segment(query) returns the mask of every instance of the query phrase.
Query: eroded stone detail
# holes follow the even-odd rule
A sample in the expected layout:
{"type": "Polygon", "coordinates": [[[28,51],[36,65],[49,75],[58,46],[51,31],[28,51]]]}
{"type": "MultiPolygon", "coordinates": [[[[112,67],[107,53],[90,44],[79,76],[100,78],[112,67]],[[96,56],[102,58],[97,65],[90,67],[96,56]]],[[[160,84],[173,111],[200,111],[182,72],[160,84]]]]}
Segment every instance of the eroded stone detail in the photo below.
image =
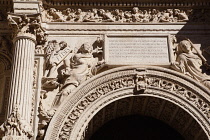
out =
{"type": "Polygon", "coordinates": [[[33,136],[33,133],[31,125],[26,122],[22,117],[21,119],[21,116],[19,112],[19,108],[16,106],[11,114],[4,123],[0,126],[0,130],[3,131],[5,136],[9,136],[14,134],[15,131],[19,133],[17,134],[15,135],[17,136],[23,136],[25,135],[29,137],[29,138],[33,136]]]}

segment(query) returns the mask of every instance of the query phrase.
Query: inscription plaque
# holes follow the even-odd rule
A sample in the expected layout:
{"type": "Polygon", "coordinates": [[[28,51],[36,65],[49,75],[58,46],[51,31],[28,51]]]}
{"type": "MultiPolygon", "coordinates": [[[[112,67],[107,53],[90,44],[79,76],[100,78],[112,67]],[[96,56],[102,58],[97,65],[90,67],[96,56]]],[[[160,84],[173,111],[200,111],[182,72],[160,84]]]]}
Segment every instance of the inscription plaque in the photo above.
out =
{"type": "Polygon", "coordinates": [[[169,36],[108,36],[106,37],[105,50],[105,59],[107,64],[112,65],[136,65],[140,64],[149,65],[170,65],[171,59],[169,43],[169,36]]]}

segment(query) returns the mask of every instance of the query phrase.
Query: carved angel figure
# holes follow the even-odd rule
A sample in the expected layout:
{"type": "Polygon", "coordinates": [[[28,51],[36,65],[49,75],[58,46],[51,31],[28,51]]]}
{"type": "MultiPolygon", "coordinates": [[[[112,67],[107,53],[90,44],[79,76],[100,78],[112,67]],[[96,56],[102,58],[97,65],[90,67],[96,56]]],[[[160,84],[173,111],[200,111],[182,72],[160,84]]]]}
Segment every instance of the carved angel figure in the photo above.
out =
{"type": "Polygon", "coordinates": [[[76,54],[73,55],[70,59],[70,64],[69,62],[65,62],[66,66],[62,73],[65,79],[63,84],[61,87],[60,92],[56,95],[52,108],[57,108],[64,100],[67,96],[71,94],[73,90],[83,82],[89,78],[93,75],[93,70],[96,63],[95,59],[94,59],[92,54],[93,48],[89,43],[84,43],[79,49],[76,54]]]}
{"type": "Polygon", "coordinates": [[[172,64],[172,68],[175,70],[180,72],[191,77],[196,80],[201,82],[203,84],[209,88],[210,88],[210,76],[209,76],[202,72],[201,66],[203,65],[202,61],[203,57],[202,58],[201,54],[196,54],[192,52],[193,48],[194,48],[192,43],[188,40],[184,40],[180,42],[177,49],[177,57],[176,62],[172,64]]]}

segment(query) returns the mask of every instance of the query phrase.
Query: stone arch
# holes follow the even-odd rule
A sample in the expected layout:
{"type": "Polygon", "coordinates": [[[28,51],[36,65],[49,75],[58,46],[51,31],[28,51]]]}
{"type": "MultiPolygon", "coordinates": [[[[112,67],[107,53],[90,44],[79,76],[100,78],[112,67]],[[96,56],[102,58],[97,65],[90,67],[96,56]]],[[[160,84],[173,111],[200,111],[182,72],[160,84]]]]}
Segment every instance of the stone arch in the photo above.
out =
{"type": "Polygon", "coordinates": [[[178,106],[187,112],[191,116],[196,120],[203,130],[206,135],[206,137],[210,138],[210,111],[209,113],[210,105],[209,106],[210,98],[210,94],[208,89],[199,83],[192,79],[180,73],[167,69],[160,67],[137,67],[133,66],[131,67],[122,67],[110,70],[102,73],[88,80],[84,83],[79,86],[75,91],[73,96],[68,98],[59,108],[56,112],[49,125],[45,138],[45,140],[62,139],[67,139],[71,140],[82,139],[84,132],[88,124],[95,114],[103,108],[109,104],[122,98],[140,96],[154,97],[166,100],[178,106]]]}

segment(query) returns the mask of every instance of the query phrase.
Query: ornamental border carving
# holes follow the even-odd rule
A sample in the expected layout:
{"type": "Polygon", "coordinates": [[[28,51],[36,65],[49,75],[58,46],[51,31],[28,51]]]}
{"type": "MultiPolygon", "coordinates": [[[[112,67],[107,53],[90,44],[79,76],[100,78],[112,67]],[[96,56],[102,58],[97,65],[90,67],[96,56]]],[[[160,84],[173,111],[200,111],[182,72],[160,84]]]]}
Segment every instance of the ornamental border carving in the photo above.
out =
{"type": "Polygon", "coordinates": [[[134,94],[142,96],[152,96],[157,97],[168,100],[177,104],[195,118],[196,118],[199,123],[204,130],[208,137],[210,137],[210,111],[209,113],[210,107],[209,103],[210,99],[210,94],[207,88],[192,79],[174,71],[162,68],[154,67],[122,67],[120,68],[114,69],[100,74],[80,85],[75,92],[74,96],[66,100],[60,107],[51,121],[49,126],[47,132],[45,139],[64,139],[62,138],[71,139],[80,139],[85,128],[88,122],[97,112],[100,108],[106,104],[118,99],[119,98],[124,98],[130,96],[138,96],[134,94]],[[119,90],[120,91],[126,91],[128,90],[131,92],[127,92],[120,94],[119,90]],[[113,93],[119,93],[113,98],[113,93]],[[135,77],[144,77],[139,80],[135,77]],[[92,106],[94,103],[94,107],[92,106]]]}

